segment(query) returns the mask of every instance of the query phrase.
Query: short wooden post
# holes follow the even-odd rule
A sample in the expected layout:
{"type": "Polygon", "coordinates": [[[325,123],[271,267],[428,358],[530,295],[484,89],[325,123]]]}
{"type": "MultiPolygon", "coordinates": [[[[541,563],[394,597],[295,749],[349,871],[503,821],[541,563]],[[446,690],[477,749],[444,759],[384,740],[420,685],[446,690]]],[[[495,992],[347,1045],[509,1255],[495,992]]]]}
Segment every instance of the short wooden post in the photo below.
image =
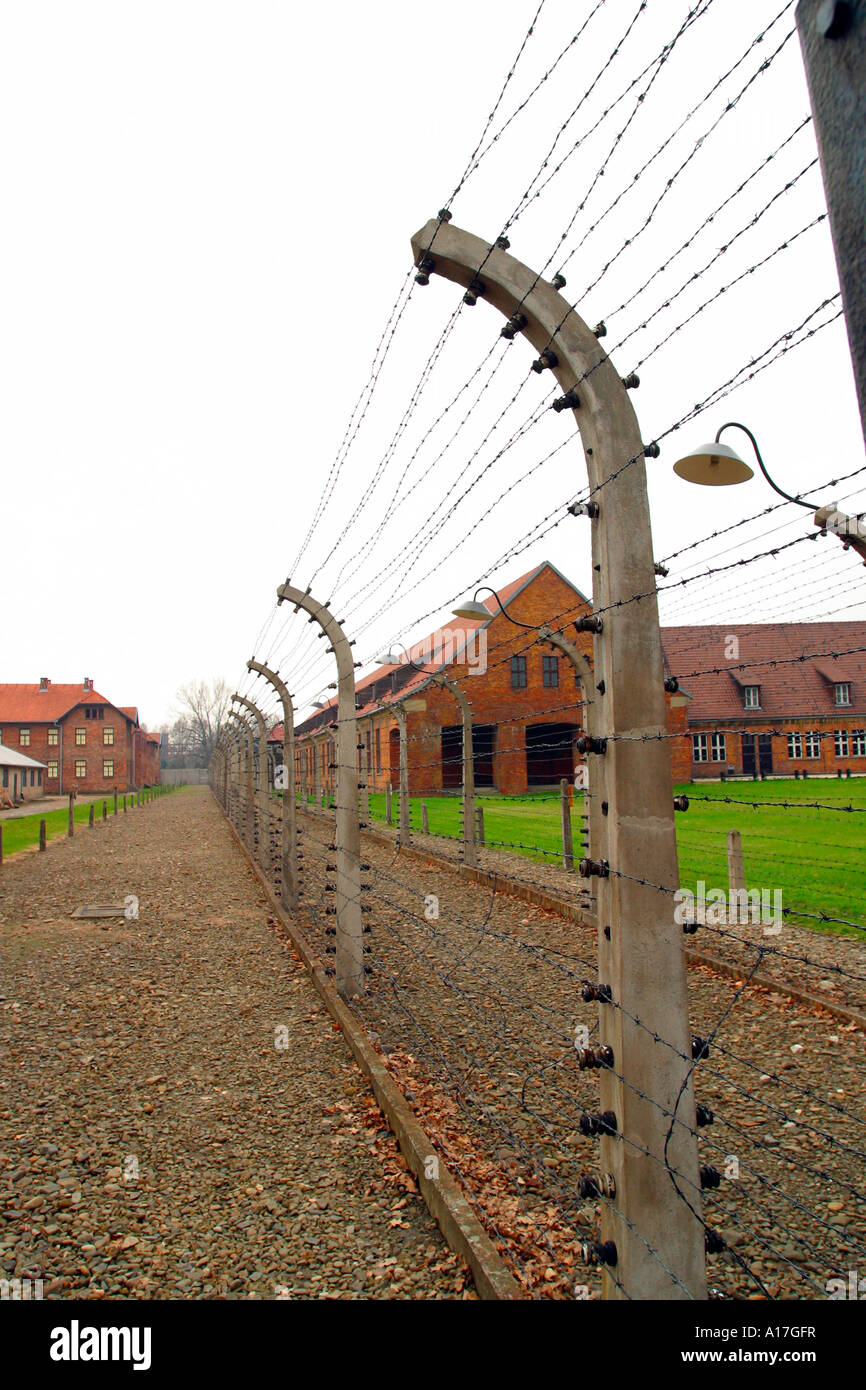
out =
{"type": "Polygon", "coordinates": [[[387,826],[392,824],[392,794],[390,782],[387,782],[385,788],[385,818],[387,826]]]}
{"type": "Polygon", "coordinates": [[[113,812],[116,817],[118,810],[118,792],[115,788],[113,795],[113,812]]]}
{"type": "Polygon", "coordinates": [[[740,831],[734,829],[728,832],[727,841],[729,888],[731,892],[745,891],[746,887],[742,846],[740,831]]]}
{"type": "Polygon", "coordinates": [[[563,866],[566,871],[574,872],[573,834],[571,816],[571,788],[569,779],[563,777],[560,782],[561,794],[561,805],[562,849],[563,866]]]}
{"type": "Polygon", "coordinates": [[[74,836],[74,794],[69,792],[68,803],[68,818],[67,833],[68,837],[74,836]]]}
{"type": "Polygon", "coordinates": [[[107,801],[103,799],[102,808],[102,817],[104,823],[107,819],[107,801]]]}
{"type": "Polygon", "coordinates": [[[127,796],[123,794],[122,803],[122,810],[125,815],[127,811],[127,796]]]}
{"type": "Polygon", "coordinates": [[[483,807],[476,807],[476,840],[478,844],[485,844],[484,812],[483,807]]]}
{"type": "Polygon", "coordinates": [[[44,818],[40,820],[39,831],[39,851],[45,851],[46,847],[46,821],[44,818]]]}
{"type": "Polygon", "coordinates": [[[426,804],[422,802],[421,805],[421,825],[422,833],[429,834],[429,825],[427,808],[426,804]]]}
{"type": "Polygon", "coordinates": [[[90,802],[88,817],[88,822],[89,828],[94,828],[94,803],[90,802]]]}

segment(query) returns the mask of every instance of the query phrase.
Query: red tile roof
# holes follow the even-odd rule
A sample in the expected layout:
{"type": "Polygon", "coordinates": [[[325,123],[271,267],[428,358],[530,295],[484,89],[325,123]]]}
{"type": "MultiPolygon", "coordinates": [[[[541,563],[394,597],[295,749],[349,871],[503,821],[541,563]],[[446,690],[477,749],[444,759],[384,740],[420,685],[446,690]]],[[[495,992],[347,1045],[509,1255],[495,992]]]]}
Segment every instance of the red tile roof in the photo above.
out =
{"type": "Polygon", "coordinates": [[[97,691],[85,689],[81,684],[49,684],[47,690],[41,690],[39,683],[27,684],[0,684],[0,722],[30,723],[55,722],[78,705],[106,705],[132,718],[128,711],[115,706],[97,691]]]}
{"type": "Polygon", "coordinates": [[[852,715],[866,717],[866,621],[836,622],[734,624],[662,628],[662,639],[666,664],[692,698],[688,713],[689,723],[705,720],[802,719],[852,715]],[[744,709],[743,687],[757,684],[761,689],[759,709],[744,709]],[[851,684],[851,706],[837,706],[834,702],[834,683],[851,684]],[[835,661],[833,653],[845,653],[835,661]]]}

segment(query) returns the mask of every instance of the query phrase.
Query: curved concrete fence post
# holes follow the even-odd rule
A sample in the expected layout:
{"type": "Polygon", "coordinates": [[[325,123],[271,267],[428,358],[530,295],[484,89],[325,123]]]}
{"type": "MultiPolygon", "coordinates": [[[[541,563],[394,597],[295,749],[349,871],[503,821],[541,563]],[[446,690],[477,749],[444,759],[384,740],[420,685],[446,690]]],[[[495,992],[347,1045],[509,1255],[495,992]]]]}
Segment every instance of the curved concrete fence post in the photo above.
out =
{"type": "Polygon", "coordinates": [[[227,725],[224,721],[219,736],[219,744],[221,752],[221,777],[220,781],[221,803],[227,816],[232,819],[231,801],[233,794],[233,766],[236,755],[236,745],[234,735],[229,733],[227,725]]]}
{"type": "Polygon", "coordinates": [[[356,748],[355,669],[350,642],[327,608],[305,592],[294,588],[288,581],[276,591],[279,602],[287,601],[295,604],[295,612],[302,608],[328,637],[337,665],[336,794],[336,907],[337,925],[336,948],[336,987],[344,999],[363,994],[365,987],[361,902],[360,834],[356,748]]]}
{"type": "Polygon", "coordinates": [[[396,703],[393,708],[399,731],[399,806],[398,843],[408,846],[411,842],[408,763],[408,738],[406,713],[401,703],[396,703]]]}
{"type": "Polygon", "coordinates": [[[473,298],[498,310],[539,354],[533,365],[540,374],[550,372],[564,392],[557,408],[570,411],[583,448],[591,494],[591,528],[595,618],[593,712],[597,737],[608,741],[592,758],[603,771],[593,779],[607,806],[600,846],[610,869],[599,876],[598,905],[600,980],[611,987],[613,1004],[599,1004],[600,1040],[612,1048],[616,1066],[600,1071],[600,1106],[616,1114],[618,1135],[600,1140],[601,1169],[614,1177],[617,1197],[602,1208],[602,1238],[617,1246],[616,1280],[604,1275],[605,1297],[641,1299],[706,1298],[705,1256],[682,930],[675,920],[673,892],[678,885],[672,780],[667,731],[663,667],[643,441],[626,386],[592,330],[553,285],[503,249],[440,219],[432,219],[411,239],[416,265],[474,291],[473,298]]]}
{"type": "Polygon", "coordinates": [[[431,682],[449,690],[455,698],[460,709],[462,730],[462,835],[464,847],[464,862],[469,866],[475,867],[477,863],[473,741],[473,722],[469,699],[456,682],[442,672],[431,676],[431,682]]]}
{"type": "Polygon", "coordinates": [[[299,898],[296,804],[294,731],[294,707],[288,688],[277,672],[254,660],[247,662],[249,671],[254,671],[264,677],[277,692],[281,700],[283,716],[283,755],[282,766],[284,770],[281,804],[281,877],[280,894],[282,905],[288,909],[296,909],[299,898]]]}
{"type": "Polygon", "coordinates": [[[362,745],[363,768],[361,778],[362,784],[360,794],[360,814],[364,821],[369,823],[370,813],[370,790],[373,772],[372,752],[373,736],[373,716],[365,716],[368,727],[367,733],[359,733],[359,740],[362,745]]]}
{"type": "Polygon", "coordinates": [[[243,813],[244,837],[251,854],[255,857],[256,812],[255,799],[255,737],[253,727],[246,716],[238,709],[229,711],[229,717],[234,719],[243,743],[243,813]]]}
{"type": "Polygon", "coordinates": [[[232,698],[247,709],[255,721],[257,749],[257,774],[256,779],[257,791],[258,859],[264,868],[270,860],[270,812],[268,788],[268,770],[267,725],[263,714],[256,704],[247,697],[235,694],[232,698]]]}
{"type": "MultiPolygon", "coordinates": [[[[595,716],[596,704],[593,691],[593,667],[587,656],[572,642],[546,625],[538,627],[538,640],[546,642],[558,649],[568,658],[580,678],[584,698],[582,723],[585,734],[592,738],[595,734],[595,716]]],[[[604,847],[602,842],[604,818],[601,809],[604,793],[602,783],[594,777],[590,788],[588,779],[590,763],[587,759],[587,799],[589,807],[589,839],[588,850],[590,859],[599,860],[605,858],[604,847]]],[[[595,877],[589,879],[590,891],[594,910],[597,910],[597,894],[599,879],[595,877]]]]}

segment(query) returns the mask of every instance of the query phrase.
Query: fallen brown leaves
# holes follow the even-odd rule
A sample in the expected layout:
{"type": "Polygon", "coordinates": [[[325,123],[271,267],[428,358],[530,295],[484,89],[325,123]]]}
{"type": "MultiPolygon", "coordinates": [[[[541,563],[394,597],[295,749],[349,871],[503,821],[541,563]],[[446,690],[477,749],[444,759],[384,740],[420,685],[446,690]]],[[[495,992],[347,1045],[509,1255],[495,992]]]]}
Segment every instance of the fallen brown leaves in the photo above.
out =
{"type": "Polygon", "coordinates": [[[458,1180],[492,1240],[517,1279],[536,1297],[574,1299],[574,1284],[591,1284],[592,1274],[582,1262],[579,1246],[596,1225],[589,1210],[570,1225],[557,1206],[536,1199],[531,1195],[543,1189],[535,1174],[526,1169],[518,1173],[514,1159],[492,1159],[484,1153],[462,1119],[457,1101],[425,1076],[416,1058],[406,1051],[392,1050],[383,1058],[407,1095],[433,1144],[458,1180]]]}

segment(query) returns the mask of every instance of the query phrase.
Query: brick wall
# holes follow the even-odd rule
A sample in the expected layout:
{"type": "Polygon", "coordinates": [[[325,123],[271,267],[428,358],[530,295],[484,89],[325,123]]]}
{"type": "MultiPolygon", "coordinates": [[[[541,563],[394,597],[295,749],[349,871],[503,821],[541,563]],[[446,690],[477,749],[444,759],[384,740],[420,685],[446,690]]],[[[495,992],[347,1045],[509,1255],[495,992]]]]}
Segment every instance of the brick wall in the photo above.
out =
{"type": "Polygon", "coordinates": [[[133,767],[132,726],[120,712],[103,705],[103,719],[87,720],[83,705],[71,711],[57,723],[3,723],[0,729],[3,745],[16,749],[48,765],[43,781],[46,794],[67,793],[74,789],[86,793],[129,789],[133,767]],[[29,743],[20,744],[21,729],[29,730],[29,743]],[[112,775],[104,776],[104,761],[113,763],[112,775]],[[76,743],[76,732],[79,728],[84,731],[84,744],[76,743]],[[114,743],[105,744],[105,729],[111,731],[114,743]],[[84,762],[84,775],[80,775],[76,765],[84,762]]]}
{"type": "MultiPolygon", "coordinates": [[[[544,726],[573,725],[569,772],[579,760],[572,744],[583,729],[582,687],[576,683],[573,665],[563,653],[533,639],[533,633],[516,627],[499,613],[486,628],[487,670],[476,675],[468,665],[452,662],[444,669],[470,700],[474,726],[493,725],[493,784],[501,793],[518,795],[527,792],[527,731],[540,726],[537,737],[547,741],[544,726]],[[526,687],[513,686],[511,656],[525,658],[526,687]],[[558,685],[544,684],[544,656],[557,657],[558,685]]],[[[427,703],[422,711],[407,710],[410,793],[433,794],[443,792],[442,729],[461,725],[460,705],[451,691],[429,683],[412,696],[427,703]]],[[[591,661],[592,635],[573,633],[572,621],[591,612],[591,608],[555,570],[547,566],[507,605],[510,616],[534,628],[547,623],[563,631],[591,661]]],[[[398,729],[396,718],[386,710],[372,718],[370,788],[381,792],[388,783],[396,790],[399,783],[399,743],[391,734],[398,729]]],[[[687,730],[687,695],[667,699],[669,728],[683,735],[670,741],[674,780],[689,781],[692,745],[687,730]]],[[[359,773],[366,765],[366,743],[371,721],[361,710],[358,726],[363,747],[358,753],[359,773]]],[[[310,746],[310,736],[300,736],[300,744],[310,746]]],[[[334,786],[332,776],[325,782],[330,791],[334,786]]],[[[454,756],[459,757],[459,743],[455,743],[454,756]]]]}

